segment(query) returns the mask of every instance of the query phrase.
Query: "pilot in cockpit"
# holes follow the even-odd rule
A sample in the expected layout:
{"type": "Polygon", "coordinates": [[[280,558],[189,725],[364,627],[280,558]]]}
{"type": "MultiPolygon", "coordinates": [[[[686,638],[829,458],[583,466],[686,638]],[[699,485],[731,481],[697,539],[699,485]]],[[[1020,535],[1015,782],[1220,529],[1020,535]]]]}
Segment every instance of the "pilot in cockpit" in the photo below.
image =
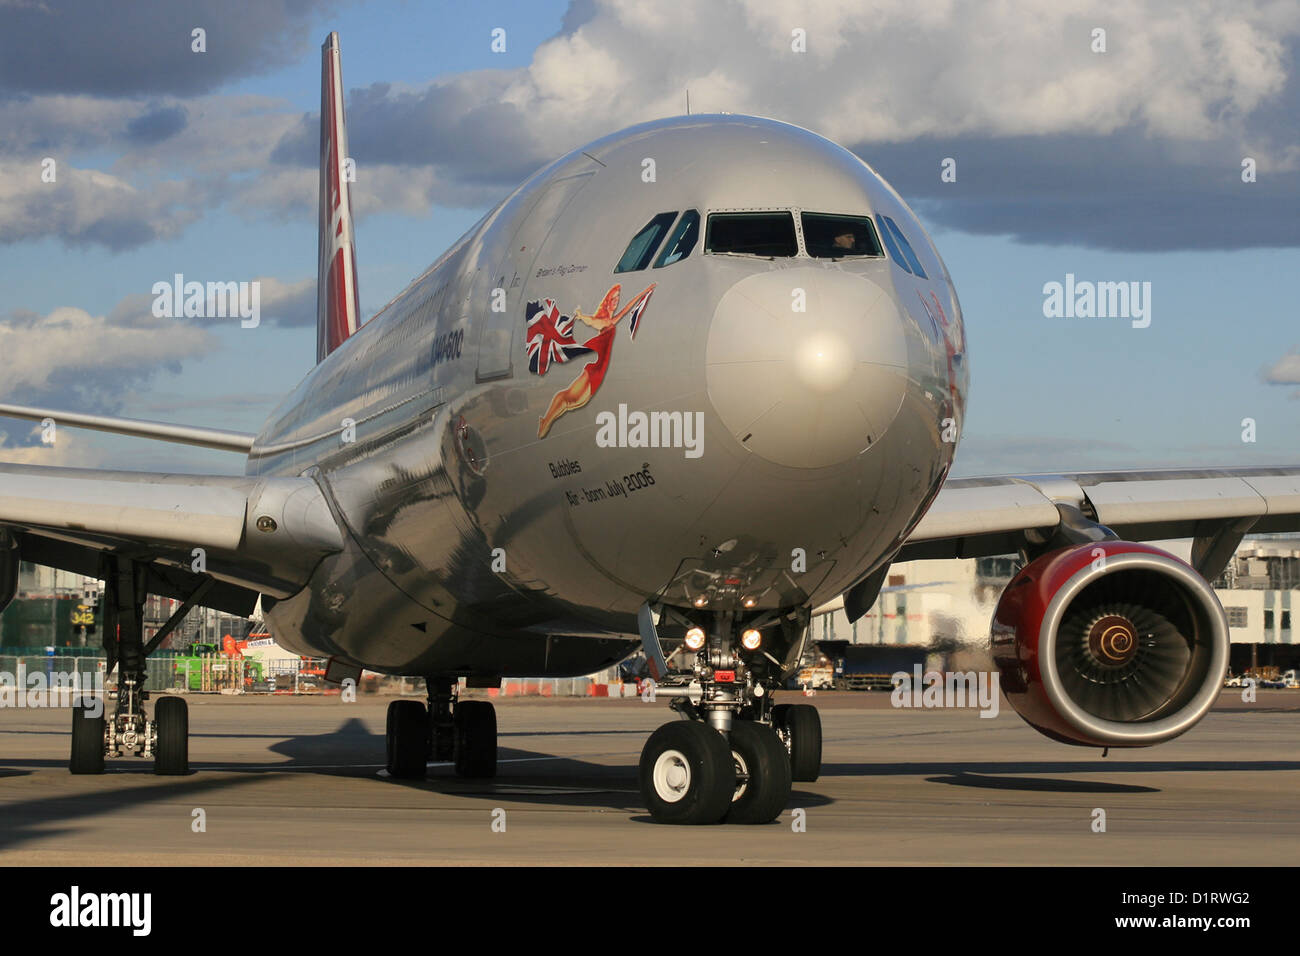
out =
{"type": "Polygon", "coordinates": [[[856,251],[856,243],[855,236],[852,230],[846,230],[834,235],[833,242],[834,252],[838,255],[853,255],[856,251]]]}

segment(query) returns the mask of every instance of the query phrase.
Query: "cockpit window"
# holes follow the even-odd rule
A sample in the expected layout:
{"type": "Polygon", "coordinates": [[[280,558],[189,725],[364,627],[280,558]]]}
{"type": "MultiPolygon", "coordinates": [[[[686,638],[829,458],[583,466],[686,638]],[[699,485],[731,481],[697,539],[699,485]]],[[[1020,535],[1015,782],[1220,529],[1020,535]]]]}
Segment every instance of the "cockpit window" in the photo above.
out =
{"type": "Polygon", "coordinates": [[[853,216],[803,212],[801,218],[805,247],[809,256],[819,258],[866,257],[881,257],[883,253],[870,218],[853,216]]]}
{"type": "Polygon", "coordinates": [[[792,214],[787,211],[745,213],[709,213],[705,245],[705,253],[728,253],[772,257],[794,257],[797,253],[797,242],[792,214]]]}
{"type": "Polygon", "coordinates": [[[687,209],[682,216],[654,266],[660,268],[674,263],[688,256],[696,245],[698,238],[700,217],[695,209],[687,209]]]}
{"type": "Polygon", "coordinates": [[[883,218],[879,216],[881,235],[889,252],[890,258],[904,271],[910,274],[911,270],[894,236],[884,223],[883,218]]]}
{"type": "Polygon", "coordinates": [[[678,214],[674,211],[662,213],[655,216],[633,237],[615,268],[614,273],[630,272],[642,270],[649,265],[665,234],[678,214]]]}
{"type": "Polygon", "coordinates": [[[907,271],[914,273],[920,278],[924,279],[928,278],[909,242],[892,218],[885,216],[879,216],[887,245],[897,262],[907,271]]]}

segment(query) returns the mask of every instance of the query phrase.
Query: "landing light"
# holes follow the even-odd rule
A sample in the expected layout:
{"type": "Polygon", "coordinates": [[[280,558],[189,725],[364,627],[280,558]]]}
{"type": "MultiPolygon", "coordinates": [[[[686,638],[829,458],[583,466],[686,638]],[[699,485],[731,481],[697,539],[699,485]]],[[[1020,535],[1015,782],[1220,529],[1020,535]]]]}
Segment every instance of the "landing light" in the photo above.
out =
{"type": "Polygon", "coordinates": [[[745,608],[753,608],[756,604],[756,599],[752,597],[745,597],[742,603],[745,608]]]}
{"type": "Polygon", "coordinates": [[[687,648],[693,651],[698,651],[704,646],[705,640],[705,631],[696,625],[688,630],[685,637],[685,644],[687,648]]]}
{"type": "Polygon", "coordinates": [[[707,596],[701,595],[694,599],[693,603],[697,608],[704,607],[707,603],[707,596]]]}
{"type": "Polygon", "coordinates": [[[742,646],[747,650],[755,650],[761,645],[761,633],[756,629],[750,629],[744,630],[741,640],[742,646]]]}

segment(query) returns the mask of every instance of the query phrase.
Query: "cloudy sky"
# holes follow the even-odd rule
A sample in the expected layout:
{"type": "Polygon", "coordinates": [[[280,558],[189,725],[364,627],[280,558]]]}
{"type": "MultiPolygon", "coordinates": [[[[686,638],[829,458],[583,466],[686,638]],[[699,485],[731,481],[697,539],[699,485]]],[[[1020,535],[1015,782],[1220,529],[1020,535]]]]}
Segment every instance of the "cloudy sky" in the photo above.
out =
{"type": "MultiPolygon", "coordinates": [[[[319,44],[331,28],[342,37],[363,314],[371,315],[522,178],[552,158],[625,125],[683,112],[688,87],[693,111],[753,112],[808,127],[853,149],[894,184],[927,224],[951,271],[966,313],[973,387],[959,474],[1170,465],[1294,463],[1300,458],[1300,58],[1300,6],[1292,0],[1105,5],[1056,0],[991,4],[852,0],[541,0],[465,3],[167,0],[108,5],[96,0],[0,0],[0,400],[253,431],[313,362],[319,44]],[[151,286],[178,273],[200,281],[262,280],[262,325],[254,330],[233,321],[153,318],[151,286]],[[1045,318],[1043,286],[1070,274],[1081,280],[1151,282],[1151,326],[1138,329],[1127,320],[1045,318]],[[956,182],[940,179],[945,158],[956,160],[956,182]],[[194,28],[205,30],[206,53],[191,50],[194,28]],[[1244,418],[1254,419],[1256,442],[1242,442],[1244,418]],[[505,30],[505,52],[491,50],[495,28],[505,30]],[[792,51],[793,31],[804,31],[807,52],[792,51]]],[[[238,456],[64,430],[54,448],[41,446],[29,424],[0,419],[0,461],[236,473],[238,456]]]]}

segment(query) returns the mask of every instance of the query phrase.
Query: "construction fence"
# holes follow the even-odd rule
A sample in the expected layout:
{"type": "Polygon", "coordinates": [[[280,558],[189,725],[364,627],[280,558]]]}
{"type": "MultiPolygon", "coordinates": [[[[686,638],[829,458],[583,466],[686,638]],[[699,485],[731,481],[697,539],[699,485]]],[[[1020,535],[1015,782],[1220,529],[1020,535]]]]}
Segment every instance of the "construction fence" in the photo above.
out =
{"type": "MultiPolygon", "coordinates": [[[[198,693],[319,693],[331,689],[337,694],[338,686],[325,685],[325,660],[312,658],[266,662],[249,659],[232,659],[217,655],[198,656],[175,652],[159,651],[149,657],[146,670],[145,689],[149,691],[186,691],[198,693]]],[[[107,674],[107,662],[105,656],[21,655],[0,655],[0,683],[22,689],[109,690],[116,688],[116,669],[112,675],[107,674]]]]}
{"type": "MultiPolygon", "coordinates": [[[[622,698],[638,696],[641,692],[636,682],[607,682],[598,677],[550,678],[507,678],[502,680],[499,688],[480,689],[474,692],[486,694],[489,698],[508,697],[622,698]]],[[[408,677],[381,678],[382,681],[395,682],[393,689],[402,696],[424,696],[426,692],[424,678],[408,677]]],[[[463,692],[466,688],[466,682],[463,677],[459,683],[463,692]]]]}
{"type": "MultiPolygon", "coordinates": [[[[220,655],[196,655],[161,650],[148,657],[145,690],[156,692],[177,691],[193,693],[252,694],[338,694],[341,687],[325,682],[326,659],[305,658],[264,661],[248,658],[230,658],[220,655]]],[[[116,672],[108,676],[104,655],[0,655],[0,687],[69,692],[115,690],[116,672]]],[[[635,696],[640,692],[636,683],[606,682],[604,674],[591,677],[559,678],[507,678],[498,687],[477,691],[491,697],[521,697],[614,698],[635,696]]],[[[390,677],[365,671],[357,689],[361,694],[382,693],[424,697],[427,693],[423,677],[390,677]]]]}

